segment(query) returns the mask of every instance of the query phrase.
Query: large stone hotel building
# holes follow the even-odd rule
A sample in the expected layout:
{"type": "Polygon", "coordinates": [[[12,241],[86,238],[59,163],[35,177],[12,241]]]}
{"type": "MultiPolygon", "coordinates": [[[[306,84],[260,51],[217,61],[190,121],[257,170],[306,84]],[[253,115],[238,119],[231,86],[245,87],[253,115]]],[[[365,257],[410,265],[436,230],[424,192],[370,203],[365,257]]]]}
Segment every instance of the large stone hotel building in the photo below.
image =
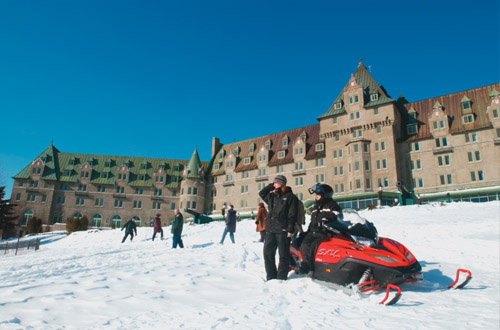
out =
{"type": "Polygon", "coordinates": [[[408,102],[401,96],[397,99],[391,98],[385,89],[376,83],[361,61],[357,68],[326,112],[318,111],[317,124],[223,145],[217,137],[212,140],[212,158],[208,161],[200,161],[196,148],[190,160],[181,160],[65,153],[51,145],[15,176],[11,200],[16,206],[19,223],[23,225],[33,216],[41,218],[44,224],[64,223],[68,217],[87,216],[93,226],[120,226],[121,222],[135,217],[141,226],[150,226],[155,213],[161,213],[164,219],[172,218],[174,209],[190,208],[200,213],[220,213],[222,208],[232,203],[239,212],[256,210],[259,200],[258,192],[279,173],[288,177],[288,184],[301,200],[309,199],[307,188],[317,182],[330,184],[334,189],[334,198],[344,207],[364,208],[377,202],[379,190],[384,204],[392,203],[398,192],[396,184],[399,180],[421,200],[455,200],[478,201],[499,200],[500,189],[500,83],[415,102],[408,102]]]}

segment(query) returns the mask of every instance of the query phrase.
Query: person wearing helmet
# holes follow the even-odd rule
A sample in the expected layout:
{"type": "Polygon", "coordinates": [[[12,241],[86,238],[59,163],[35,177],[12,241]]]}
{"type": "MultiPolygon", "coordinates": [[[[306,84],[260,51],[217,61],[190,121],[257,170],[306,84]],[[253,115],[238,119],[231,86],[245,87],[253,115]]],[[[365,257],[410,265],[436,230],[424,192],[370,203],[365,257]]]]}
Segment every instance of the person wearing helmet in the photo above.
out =
{"type": "Polygon", "coordinates": [[[308,189],[310,194],[316,194],[316,202],[314,208],[311,213],[311,217],[305,238],[303,240],[300,246],[300,251],[302,255],[302,261],[299,267],[299,272],[308,274],[311,277],[314,267],[315,254],[320,244],[328,237],[327,232],[330,224],[342,218],[342,209],[332,198],[333,194],[333,190],[331,186],[324,184],[317,184],[308,189]]]}

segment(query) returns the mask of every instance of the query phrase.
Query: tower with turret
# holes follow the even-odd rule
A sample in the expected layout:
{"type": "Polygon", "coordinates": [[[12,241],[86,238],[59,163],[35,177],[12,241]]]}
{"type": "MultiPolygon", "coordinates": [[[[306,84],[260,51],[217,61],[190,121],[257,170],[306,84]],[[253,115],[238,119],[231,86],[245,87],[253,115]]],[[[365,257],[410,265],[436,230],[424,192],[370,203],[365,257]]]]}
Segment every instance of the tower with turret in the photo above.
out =
{"type": "Polygon", "coordinates": [[[185,209],[185,208],[193,210],[199,213],[204,213],[205,193],[206,182],[205,177],[206,170],[201,163],[196,147],[188,164],[184,169],[180,188],[181,188],[179,204],[181,209],[185,209]]]}

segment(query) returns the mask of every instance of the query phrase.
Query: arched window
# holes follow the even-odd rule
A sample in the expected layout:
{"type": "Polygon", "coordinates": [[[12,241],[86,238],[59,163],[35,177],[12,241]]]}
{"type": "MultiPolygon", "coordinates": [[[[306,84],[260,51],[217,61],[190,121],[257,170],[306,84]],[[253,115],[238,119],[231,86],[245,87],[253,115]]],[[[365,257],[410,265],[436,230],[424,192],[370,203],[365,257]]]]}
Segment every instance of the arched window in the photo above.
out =
{"type": "Polygon", "coordinates": [[[29,209],[27,210],[23,213],[23,225],[27,225],[29,221],[33,216],[33,211],[29,209]]]}
{"type": "Polygon", "coordinates": [[[113,223],[115,228],[119,228],[121,227],[121,223],[122,219],[121,216],[117,215],[114,215],[112,218],[112,225],[113,223]]]}
{"type": "Polygon", "coordinates": [[[92,218],[92,227],[101,227],[102,223],[102,216],[99,214],[94,214],[92,218]]]}
{"type": "Polygon", "coordinates": [[[138,216],[133,216],[132,219],[135,219],[136,224],[139,228],[141,225],[141,218],[138,216]]]}
{"type": "Polygon", "coordinates": [[[73,219],[80,218],[80,220],[83,216],[80,212],[75,212],[73,215],[73,219]]]}

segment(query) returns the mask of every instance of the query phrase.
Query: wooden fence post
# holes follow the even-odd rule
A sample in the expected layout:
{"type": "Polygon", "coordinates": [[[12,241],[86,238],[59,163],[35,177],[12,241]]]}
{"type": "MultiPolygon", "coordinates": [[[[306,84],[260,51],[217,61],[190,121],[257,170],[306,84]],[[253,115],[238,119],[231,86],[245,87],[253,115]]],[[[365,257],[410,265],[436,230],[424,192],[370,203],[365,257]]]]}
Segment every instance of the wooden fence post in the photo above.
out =
{"type": "Polygon", "coordinates": [[[17,255],[18,250],[19,246],[20,238],[19,236],[18,239],[16,249],[15,255],[17,255]]]}

